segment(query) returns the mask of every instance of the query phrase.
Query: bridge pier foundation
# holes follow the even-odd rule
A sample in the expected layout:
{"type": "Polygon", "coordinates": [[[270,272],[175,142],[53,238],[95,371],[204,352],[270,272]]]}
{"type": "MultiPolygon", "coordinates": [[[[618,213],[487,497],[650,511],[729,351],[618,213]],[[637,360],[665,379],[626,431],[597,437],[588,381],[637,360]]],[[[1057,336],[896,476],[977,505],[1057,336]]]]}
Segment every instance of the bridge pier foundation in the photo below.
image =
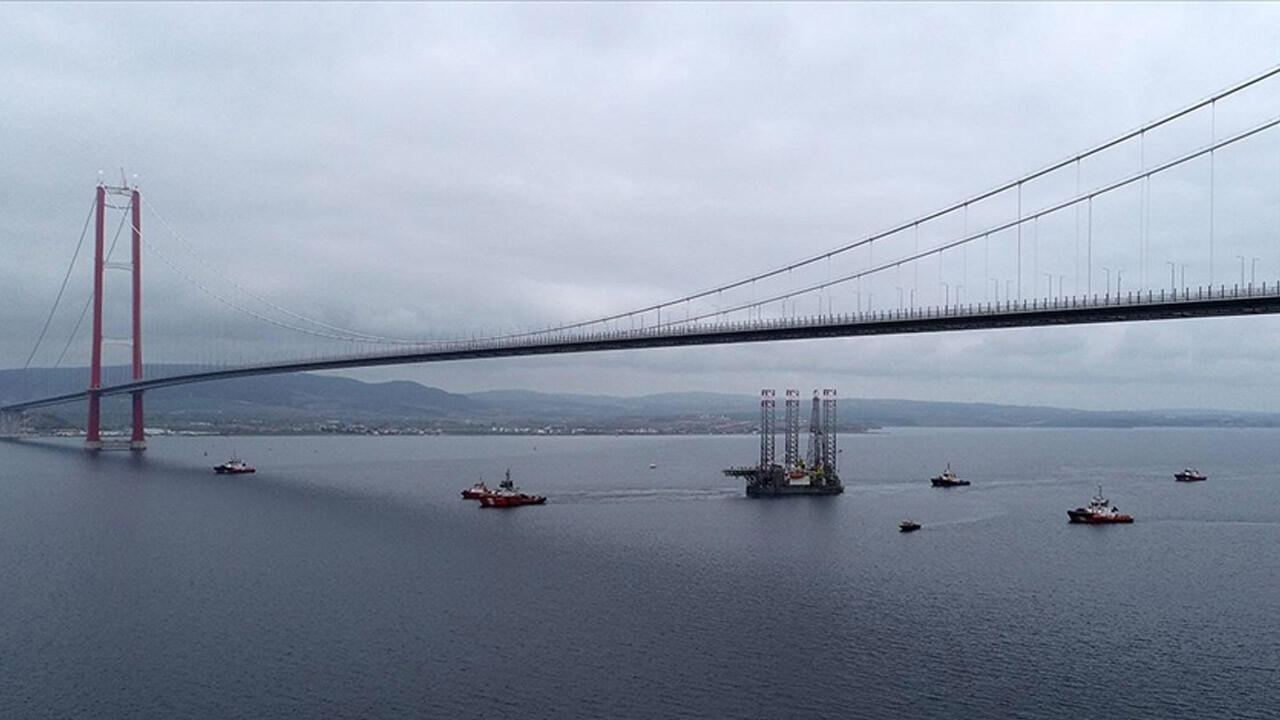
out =
{"type": "Polygon", "coordinates": [[[102,444],[100,432],[100,411],[101,399],[99,393],[90,391],[88,402],[88,413],[86,429],[85,449],[90,450],[102,450],[102,444]]]}
{"type": "Polygon", "coordinates": [[[130,444],[130,450],[135,451],[145,451],[146,445],[144,426],[143,401],[143,392],[140,391],[132,393],[132,432],[130,444]]]}
{"type": "Polygon", "coordinates": [[[21,428],[22,413],[15,411],[0,411],[0,438],[10,438],[18,436],[21,428]]]}

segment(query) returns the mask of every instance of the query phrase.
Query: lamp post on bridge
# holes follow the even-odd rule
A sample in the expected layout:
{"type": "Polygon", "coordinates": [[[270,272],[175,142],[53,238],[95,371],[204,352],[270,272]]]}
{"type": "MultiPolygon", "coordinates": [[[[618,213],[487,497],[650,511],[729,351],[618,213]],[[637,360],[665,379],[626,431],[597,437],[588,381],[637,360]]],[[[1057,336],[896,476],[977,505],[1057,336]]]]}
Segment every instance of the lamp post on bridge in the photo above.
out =
{"type": "Polygon", "coordinates": [[[1171,274],[1170,281],[1170,291],[1176,290],[1175,279],[1175,274],[1176,264],[1172,261],[1165,261],[1165,264],[1169,265],[1171,274]]]}
{"type": "Polygon", "coordinates": [[[1121,282],[1123,271],[1123,269],[1117,269],[1117,297],[1119,297],[1121,293],[1121,282]]]}
{"type": "MultiPolygon", "coordinates": [[[[1256,265],[1260,259],[1255,257],[1250,258],[1249,286],[1253,285],[1256,279],[1256,265]]],[[[1241,270],[1240,283],[1241,287],[1245,287],[1245,256],[1238,255],[1236,256],[1241,262],[1241,270]]]]}
{"type": "Polygon", "coordinates": [[[1064,292],[1064,287],[1065,275],[1058,275],[1059,281],[1059,296],[1065,297],[1064,292]]]}
{"type": "Polygon", "coordinates": [[[944,290],[943,306],[949,305],[950,299],[950,285],[945,281],[941,281],[941,285],[943,286],[944,290]]]}
{"type": "Polygon", "coordinates": [[[999,302],[999,280],[992,278],[988,278],[988,281],[994,285],[995,302],[998,304],[999,302]]]}
{"type": "Polygon", "coordinates": [[[1053,297],[1053,274],[1048,272],[1042,272],[1048,279],[1048,284],[1047,297],[1053,297]]]}
{"type": "Polygon", "coordinates": [[[1105,267],[1099,267],[1105,274],[1105,279],[1104,288],[1106,289],[1106,293],[1109,294],[1110,284],[1110,269],[1105,267]]]}

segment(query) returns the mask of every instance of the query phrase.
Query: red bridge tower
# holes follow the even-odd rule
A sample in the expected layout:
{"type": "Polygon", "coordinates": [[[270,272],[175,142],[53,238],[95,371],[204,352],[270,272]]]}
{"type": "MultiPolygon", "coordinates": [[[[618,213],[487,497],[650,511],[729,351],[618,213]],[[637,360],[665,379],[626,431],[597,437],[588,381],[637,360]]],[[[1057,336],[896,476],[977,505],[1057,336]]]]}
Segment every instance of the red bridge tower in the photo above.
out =
{"type": "MultiPolygon", "coordinates": [[[[86,441],[86,448],[93,450],[104,449],[100,431],[100,393],[102,373],[104,272],[107,268],[130,270],[132,278],[132,331],[129,343],[132,349],[132,380],[141,380],[143,376],[141,345],[141,194],[134,188],[99,185],[96,190],[92,357],[86,441]],[[104,250],[106,199],[108,194],[130,198],[127,210],[131,215],[131,263],[107,263],[104,250]]],[[[142,391],[132,392],[132,432],[128,448],[135,451],[142,451],[146,449],[142,391]]]]}

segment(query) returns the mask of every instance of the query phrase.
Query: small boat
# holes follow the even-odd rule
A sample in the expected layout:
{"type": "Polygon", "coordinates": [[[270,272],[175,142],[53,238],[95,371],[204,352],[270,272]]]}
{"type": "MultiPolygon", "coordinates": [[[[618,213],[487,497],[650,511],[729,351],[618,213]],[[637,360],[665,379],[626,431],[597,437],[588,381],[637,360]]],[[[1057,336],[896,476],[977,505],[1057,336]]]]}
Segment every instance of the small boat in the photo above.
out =
{"type": "Polygon", "coordinates": [[[500,481],[498,490],[490,490],[479,496],[480,507],[513,507],[525,505],[534,505],[543,504],[547,501],[545,496],[531,495],[520,492],[519,488],[515,487],[510,477],[510,471],[507,469],[504,480],[500,481]]]}
{"type": "Polygon", "coordinates": [[[465,489],[460,493],[463,499],[480,499],[482,495],[491,491],[484,482],[485,481],[481,480],[474,484],[471,488],[465,489]]]}
{"type": "Polygon", "coordinates": [[[1108,499],[1103,496],[1101,486],[1098,486],[1098,491],[1087,506],[1067,511],[1070,523],[1095,524],[1125,524],[1133,522],[1133,517],[1119,512],[1117,507],[1113,506],[1108,499]]]}
{"type": "Polygon", "coordinates": [[[255,468],[246,464],[247,463],[235,457],[221,464],[214,467],[215,472],[219,474],[244,474],[257,472],[255,468]]]}
{"type": "Polygon", "coordinates": [[[1204,481],[1208,479],[1206,475],[1191,467],[1188,467],[1182,471],[1174,474],[1175,480],[1181,482],[1189,482],[1204,481]]]}
{"type": "Polygon", "coordinates": [[[907,519],[900,521],[899,528],[901,532],[914,532],[922,527],[920,523],[907,519]]]}
{"type": "Polygon", "coordinates": [[[948,463],[943,473],[939,476],[930,479],[932,487],[951,487],[968,486],[971,484],[969,481],[960,479],[951,469],[948,463]]]}
{"type": "Polygon", "coordinates": [[[652,469],[656,469],[658,466],[656,462],[651,462],[648,467],[652,470],[652,469]]]}

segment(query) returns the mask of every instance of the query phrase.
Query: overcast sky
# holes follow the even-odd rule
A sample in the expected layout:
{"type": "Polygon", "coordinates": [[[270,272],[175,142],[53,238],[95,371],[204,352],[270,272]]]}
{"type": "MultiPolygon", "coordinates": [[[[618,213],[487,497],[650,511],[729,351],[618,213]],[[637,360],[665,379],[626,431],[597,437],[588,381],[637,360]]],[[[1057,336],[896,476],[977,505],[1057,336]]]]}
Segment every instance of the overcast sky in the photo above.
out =
{"type": "MultiPolygon", "coordinates": [[[[0,368],[23,367],[65,274],[99,177],[118,183],[121,167],[145,195],[147,352],[149,361],[255,359],[299,347],[283,330],[246,321],[176,273],[168,261],[224,297],[261,309],[222,278],[291,311],[334,325],[393,337],[451,337],[539,328],[668,300],[825,251],[949,204],[1089,147],[1280,64],[1280,6],[1271,4],[918,4],[636,5],[106,4],[0,4],[0,324],[0,368]]],[[[893,397],[1124,409],[1203,407],[1280,411],[1280,317],[1265,317],[817,341],[471,362],[362,371],[358,378],[408,378],[456,392],[506,388],[632,395],[688,389],[755,394],[761,387],[836,388],[846,397],[893,397]]],[[[1232,282],[1243,263],[1258,281],[1280,279],[1280,168],[1259,179],[1224,155],[1219,184],[1251,190],[1236,201],[1223,194],[1215,282],[1232,282]],[[1273,233],[1265,244],[1231,238],[1273,233]]],[[[65,343],[91,284],[83,255],[35,366],[51,366],[65,343]]],[[[1128,283],[1167,284],[1170,266],[1195,261],[1173,235],[1139,267],[1110,260],[1128,283]]],[[[1048,239],[1026,282],[1102,283],[1051,260],[1048,239]]],[[[968,301],[993,278],[910,279],[921,298],[965,284],[968,301]]],[[[1153,202],[1152,228],[1183,223],[1176,201],[1153,202]]],[[[1280,165],[1280,136],[1238,157],[1280,165]]],[[[1280,115],[1280,84],[1271,83],[1253,103],[1280,115]]],[[[896,278],[874,292],[880,305],[896,304],[896,278]]],[[[86,364],[88,344],[81,338],[63,364],[86,364]]],[[[840,295],[838,312],[871,298],[840,295]]]]}

